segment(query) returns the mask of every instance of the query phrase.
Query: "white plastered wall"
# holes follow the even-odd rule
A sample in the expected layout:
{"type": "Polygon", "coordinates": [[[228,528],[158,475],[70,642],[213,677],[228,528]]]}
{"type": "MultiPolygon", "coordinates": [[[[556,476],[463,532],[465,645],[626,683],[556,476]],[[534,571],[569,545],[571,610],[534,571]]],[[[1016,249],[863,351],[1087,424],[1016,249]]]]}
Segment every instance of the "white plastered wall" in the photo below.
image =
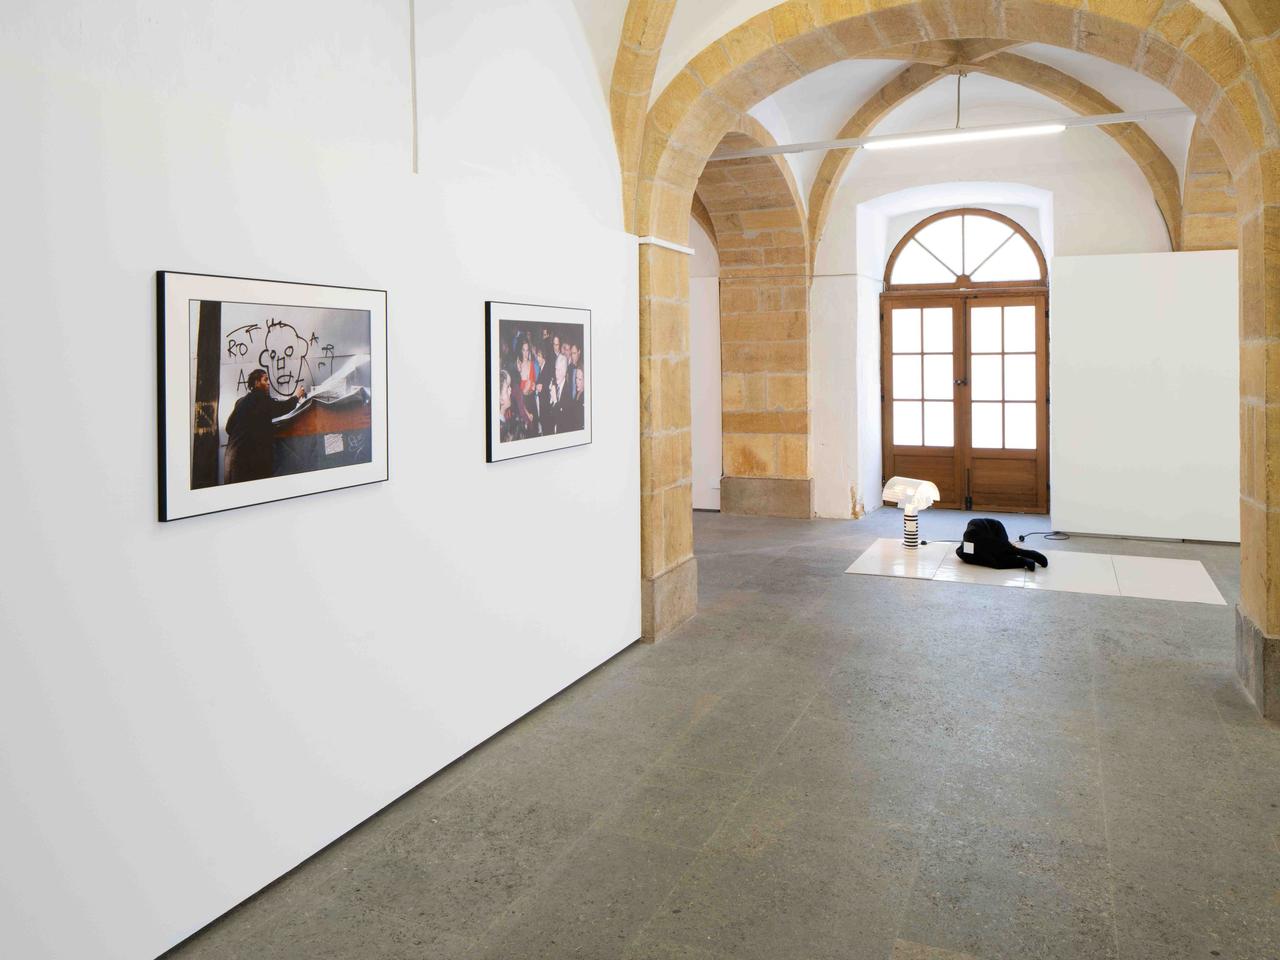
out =
{"type": "Polygon", "coordinates": [[[0,125],[13,148],[0,152],[0,176],[7,188],[0,257],[6,268],[0,384],[0,498],[6,503],[0,585],[0,956],[25,960],[142,960],[159,954],[634,640],[640,633],[637,246],[622,230],[617,160],[601,75],[573,6],[560,0],[478,5],[468,0],[417,3],[421,172],[411,173],[408,5],[398,0],[111,2],[12,0],[0,37],[0,125]],[[161,525],[156,522],[155,269],[169,269],[384,288],[390,297],[390,483],[161,525]],[[493,466],[484,464],[484,300],[492,298],[593,308],[595,442],[588,446],[493,466]],[[565,522],[554,563],[522,562],[525,544],[565,522]]]}
{"type": "Polygon", "coordinates": [[[719,257],[712,239],[696,220],[690,219],[690,244],[695,252],[690,262],[690,343],[693,469],[693,507],[702,510],[719,510],[722,469],[722,386],[719,291],[719,257]]]}

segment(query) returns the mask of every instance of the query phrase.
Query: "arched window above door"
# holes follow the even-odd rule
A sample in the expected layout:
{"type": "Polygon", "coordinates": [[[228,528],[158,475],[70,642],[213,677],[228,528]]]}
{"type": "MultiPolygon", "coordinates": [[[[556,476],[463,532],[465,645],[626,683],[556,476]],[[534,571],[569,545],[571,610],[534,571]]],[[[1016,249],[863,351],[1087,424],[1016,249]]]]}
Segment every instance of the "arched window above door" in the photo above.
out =
{"type": "Polygon", "coordinates": [[[903,237],[889,258],[885,279],[888,288],[937,290],[1012,287],[1043,287],[1047,282],[1047,268],[1043,253],[1027,231],[1008,217],[989,211],[977,209],[959,209],[945,212],[926,218],[903,237]]]}

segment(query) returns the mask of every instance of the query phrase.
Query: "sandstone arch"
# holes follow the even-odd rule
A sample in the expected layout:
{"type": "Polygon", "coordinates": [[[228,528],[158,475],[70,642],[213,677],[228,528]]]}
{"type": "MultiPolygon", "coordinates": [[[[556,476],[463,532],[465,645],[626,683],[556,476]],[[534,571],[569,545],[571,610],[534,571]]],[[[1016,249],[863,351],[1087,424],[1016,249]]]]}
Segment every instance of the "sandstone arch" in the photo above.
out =
{"type": "Polygon", "coordinates": [[[632,219],[637,185],[636,171],[638,167],[646,115],[649,107],[654,79],[660,55],[674,9],[676,0],[630,0],[624,19],[622,34],[611,77],[610,110],[623,180],[624,217],[627,229],[633,229],[632,219]]]}
{"type": "MultiPolygon", "coordinates": [[[[947,66],[915,64],[893,78],[855,113],[837,135],[838,140],[865,136],[890,110],[933,82],[955,73],[956,69],[978,72],[1021,85],[1049,97],[1081,115],[1125,112],[1122,108],[1087,85],[1053,67],[1013,54],[993,50],[970,64],[954,60],[947,66]]],[[[1123,124],[1098,128],[1117,142],[1137,164],[1147,180],[1168,231],[1172,250],[1181,249],[1183,220],[1179,176],[1171,161],[1138,124],[1123,124]]],[[[827,151],[809,198],[810,233],[815,252],[830,213],[830,204],[857,149],[827,151]]]]}
{"type": "Polygon", "coordinates": [[[1222,0],[1222,4],[1240,33],[1246,40],[1251,41],[1272,37],[1280,31],[1280,7],[1270,0],[1222,0]]]}
{"type": "Polygon", "coordinates": [[[692,203],[691,212],[693,219],[699,223],[718,250],[718,242],[715,231],[715,227],[710,214],[699,196],[695,193],[692,203]]]}
{"type": "Polygon", "coordinates": [[[1253,65],[1237,37],[1184,0],[1158,19],[1133,12],[1134,6],[1161,7],[1157,4],[1116,1],[1105,6],[1123,8],[1124,15],[1111,18],[1084,8],[1083,0],[916,0],[912,2],[874,1],[872,13],[847,14],[867,6],[862,2],[832,4],[791,0],[753,18],[699,54],[671,83],[650,109],[641,164],[636,220],[643,227],[681,229],[675,219],[666,220],[672,192],[690,191],[710,151],[743,112],[774,91],[806,74],[843,58],[874,56],[887,49],[939,40],[982,39],[1042,42],[1090,53],[1142,72],[1165,85],[1197,111],[1232,166],[1247,166],[1275,128],[1271,104],[1260,102],[1253,65]]]}
{"type": "MultiPolygon", "coordinates": [[[[862,137],[885,117],[892,109],[948,73],[943,67],[918,62],[908,67],[892,78],[860,107],[838,133],[837,139],[862,137]]],[[[809,207],[809,227],[815,256],[830,213],[830,208],[845,173],[855,154],[856,149],[828,150],[823,159],[810,194],[809,207]]]]}
{"type": "Polygon", "coordinates": [[[1184,250],[1220,250],[1237,248],[1239,231],[1235,185],[1221,153],[1198,123],[1193,132],[1188,154],[1184,189],[1183,218],[1184,250]]]}

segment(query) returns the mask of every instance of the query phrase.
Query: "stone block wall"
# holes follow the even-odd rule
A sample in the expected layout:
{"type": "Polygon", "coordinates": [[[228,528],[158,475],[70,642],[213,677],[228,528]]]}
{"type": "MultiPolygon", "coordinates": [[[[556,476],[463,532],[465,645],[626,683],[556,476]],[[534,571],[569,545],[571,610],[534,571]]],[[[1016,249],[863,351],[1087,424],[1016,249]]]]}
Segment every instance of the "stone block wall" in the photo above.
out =
{"type": "Polygon", "coordinates": [[[1200,123],[1194,129],[1188,157],[1184,189],[1183,216],[1183,249],[1196,251],[1237,249],[1239,240],[1238,201],[1234,181],[1221,152],[1200,123]]]}
{"type": "MultiPolygon", "coordinates": [[[[809,262],[806,224],[787,170],[775,157],[713,161],[704,169],[696,194],[713,220],[721,265],[720,288],[723,456],[722,511],[784,516],[810,516],[808,353],[809,345],[809,262]]],[[[750,147],[758,142],[740,133],[727,137],[723,149],[750,147]]]]}

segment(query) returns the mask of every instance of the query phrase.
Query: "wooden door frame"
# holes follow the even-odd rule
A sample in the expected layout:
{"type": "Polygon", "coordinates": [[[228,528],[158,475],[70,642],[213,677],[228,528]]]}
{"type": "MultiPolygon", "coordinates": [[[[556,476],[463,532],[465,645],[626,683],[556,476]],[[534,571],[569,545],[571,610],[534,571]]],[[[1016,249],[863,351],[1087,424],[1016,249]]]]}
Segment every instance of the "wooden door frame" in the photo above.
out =
{"type": "MultiPolygon", "coordinates": [[[[1005,513],[1048,514],[1050,502],[1049,467],[1049,365],[1048,294],[1046,289],[1038,293],[1014,294],[1006,290],[976,292],[965,298],[966,337],[968,333],[968,315],[975,305],[986,306],[1015,306],[1031,304],[1037,308],[1036,324],[1038,342],[1043,343],[1043,350],[1037,349],[1036,373],[1038,389],[1035,401],[1037,410],[1035,461],[1037,466],[1036,487],[1037,503],[1031,507],[1002,506],[979,508],[1005,513]]],[[[983,459],[1025,460],[1030,451],[981,448],[983,459]]],[[[973,462],[973,450],[966,435],[966,461],[973,462]]],[[[972,356],[967,342],[965,348],[966,361],[972,356]]],[[[966,369],[964,378],[968,380],[970,371],[966,369]]]]}
{"type": "MultiPolygon", "coordinates": [[[[881,334],[881,417],[882,439],[882,486],[888,480],[887,465],[893,457],[892,409],[892,324],[885,321],[887,314],[894,309],[926,309],[930,307],[949,306],[953,309],[953,383],[966,375],[963,366],[962,344],[957,334],[966,314],[964,299],[953,290],[928,292],[908,291],[901,295],[882,293],[880,304],[881,334]],[[955,310],[959,310],[960,321],[956,319],[955,310]]],[[[964,509],[961,464],[960,438],[967,420],[967,413],[953,391],[954,414],[953,425],[955,430],[951,452],[954,462],[954,483],[960,499],[956,501],[939,500],[937,507],[944,509],[964,509]]],[[[921,446],[921,451],[942,450],[947,448],[931,448],[921,446]]]]}
{"type": "MultiPolygon", "coordinates": [[[[1050,508],[1049,452],[1049,314],[1050,304],[1048,284],[1020,284],[958,286],[903,285],[885,289],[880,298],[882,470],[882,484],[888,480],[887,467],[892,458],[891,392],[892,388],[890,326],[886,319],[889,310],[958,304],[961,311],[961,338],[953,343],[957,377],[968,383],[970,376],[969,312],[973,301],[1011,302],[1016,306],[1032,299],[1038,308],[1037,325],[1045,349],[1038,351],[1037,376],[1042,389],[1043,404],[1037,399],[1037,505],[1032,508],[1003,507],[992,512],[1047,514],[1050,508]]],[[[966,394],[964,401],[956,399],[956,434],[953,449],[958,471],[972,460],[972,449],[970,444],[971,402],[966,394]]],[[[963,491],[968,489],[967,481],[957,476],[956,483],[962,492],[960,504],[938,503],[941,509],[966,509],[963,491]]],[[[983,455],[993,459],[1024,459],[1002,450],[992,450],[983,455]]],[[[945,215],[955,215],[954,211],[922,222],[921,227],[945,215]]],[[[1032,242],[1032,249],[1040,256],[1038,245],[1032,242]]],[[[914,235],[914,228],[904,240],[914,235]]]]}

